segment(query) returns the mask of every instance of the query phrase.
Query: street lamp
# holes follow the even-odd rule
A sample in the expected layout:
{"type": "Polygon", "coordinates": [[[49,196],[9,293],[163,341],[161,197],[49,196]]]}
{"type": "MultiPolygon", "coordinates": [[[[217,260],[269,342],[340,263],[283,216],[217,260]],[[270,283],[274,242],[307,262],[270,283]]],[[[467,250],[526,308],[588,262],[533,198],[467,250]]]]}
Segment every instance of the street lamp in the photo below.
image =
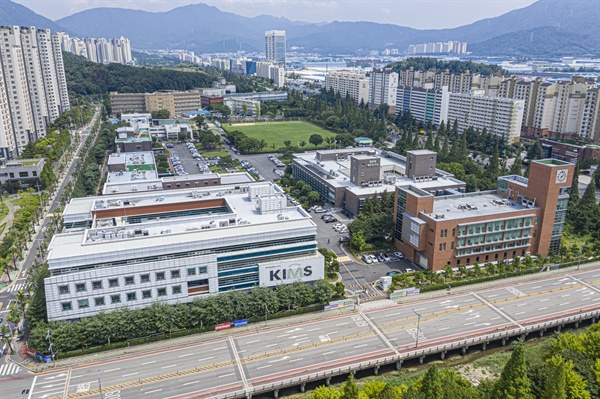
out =
{"type": "Polygon", "coordinates": [[[417,329],[416,334],[416,343],[415,348],[419,347],[418,346],[419,341],[420,325],[420,321],[421,315],[418,313],[413,309],[411,310],[417,315],[418,319],[417,329]]]}

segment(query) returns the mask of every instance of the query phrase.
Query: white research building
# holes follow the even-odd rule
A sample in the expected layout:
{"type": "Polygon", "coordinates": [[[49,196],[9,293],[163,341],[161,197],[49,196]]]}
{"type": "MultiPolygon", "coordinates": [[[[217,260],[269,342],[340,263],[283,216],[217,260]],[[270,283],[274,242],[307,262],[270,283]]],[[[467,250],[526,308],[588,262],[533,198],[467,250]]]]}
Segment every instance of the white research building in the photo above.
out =
{"type": "Polygon", "coordinates": [[[152,192],[72,199],[63,212],[65,230],[54,236],[49,246],[47,260],[51,276],[45,279],[48,320],[76,319],[122,308],[142,308],[159,300],[171,304],[189,302],[196,298],[231,290],[250,290],[256,286],[272,286],[300,281],[309,283],[324,278],[324,259],[317,250],[316,227],[310,216],[300,207],[289,206],[281,188],[271,183],[259,182],[245,184],[163,192],[152,192]]]}

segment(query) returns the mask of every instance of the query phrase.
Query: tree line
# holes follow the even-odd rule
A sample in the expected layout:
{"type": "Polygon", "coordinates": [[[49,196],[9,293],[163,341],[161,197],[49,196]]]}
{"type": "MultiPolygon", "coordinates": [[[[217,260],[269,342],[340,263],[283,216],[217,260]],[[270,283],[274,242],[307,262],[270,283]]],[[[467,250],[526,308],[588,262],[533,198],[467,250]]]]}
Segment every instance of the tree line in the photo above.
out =
{"type": "Polygon", "coordinates": [[[478,73],[484,75],[489,75],[502,72],[502,68],[495,64],[487,64],[472,62],[471,60],[465,61],[452,60],[448,61],[439,60],[435,58],[427,57],[413,57],[387,65],[394,71],[398,73],[411,67],[416,71],[427,71],[432,69],[439,70],[448,70],[452,73],[461,73],[467,70],[472,74],[478,73]]]}
{"type": "Polygon", "coordinates": [[[311,286],[302,282],[278,285],[274,288],[254,287],[251,292],[243,291],[229,291],[205,298],[198,298],[187,304],[169,305],[163,302],[156,302],[149,306],[139,309],[124,308],[106,313],[101,313],[75,321],[53,321],[48,323],[38,315],[31,329],[28,343],[29,347],[44,352],[48,345],[46,334],[50,331],[54,345],[54,351],[66,352],[81,349],[82,345],[95,346],[125,341],[137,338],[184,329],[210,328],[219,323],[247,318],[264,319],[296,308],[310,305],[328,303],[333,293],[333,286],[324,280],[318,280],[311,286]]]}
{"type": "Polygon", "coordinates": [[[543,347],[541,356],[528,351],[523,343],[517,343],[498,377],[491,375],[479,382],[477,386],[453,369],[441,369],[436,365],[430,366],[422,376],[406,384],[391,384],[388,379],[379,379],[366,382],[360,387],[351,375],[339,388],[320,386],[311,395],[311,399],[587,399],[598,398],[600,386],[600,323],[596,323],[585,332],[579,334],[567,333],[558,335],[543,347]]]}

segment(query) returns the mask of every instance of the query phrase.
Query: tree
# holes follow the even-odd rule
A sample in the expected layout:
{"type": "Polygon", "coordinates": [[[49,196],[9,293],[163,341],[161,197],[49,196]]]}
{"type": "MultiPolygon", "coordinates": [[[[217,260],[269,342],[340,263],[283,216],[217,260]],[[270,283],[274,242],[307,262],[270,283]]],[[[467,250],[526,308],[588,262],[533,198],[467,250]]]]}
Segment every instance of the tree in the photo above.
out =
{"type": "Polygon", "coordinates": [[[354,380],[353,374],[350,374],[348,378],[341,388],[341,394],[340,399],[359,399],[359,391],[357,386],[354,380]]]}
{"type": "Polygon", "coordinates": [[[419,397],[423,399],[443,399],[443,394],[444,388],[441,381],[438,369],[436,365],[431,365],[428,369],[421,381],[421,386],[419,390],[419,397]]]}
{"type": "Polygon", "coordinates": [[[286,148],[289,148],[291,146],[291,142],[290,140],[286,140],[283,142],[286,148]]]}
{"type": "Polygon", "coordinates": [[[510,357],[503,370],[499,379],[496,383],[493,394],[491,399],[534,399],[531,389],[531,383],[527,375],[527,369],[525,361],[525,353],[524,346],[522,343],[517,345],[510,357]]]}
{"type": "Polygon", "coordinates": [[[595,180],[592,178],[586,189],[581,199],[580,204],[580,208],[589,209],[591,210],[595,208],[597,204],[596,197],[596,187],[595,180]]]}
{"type": "Polygon", "coordinates": [[[242,115],[247,115],[248,113],[248,106],[245,104],[243,104],[242,107],[242,115]]]}
{"type": "Polygon", "coordinates": [[[315,146],[315,148],[321,144],[324,142],[322,141],[324,141],[322,136],[318,134],[312,134],[309,138],[309,142],[315,146]]]}
{"type": "Polygon", "coordinates": [[[315,191],[312,191],[308,193],[307,198],[309,202],[309,205],[311,205],[318,201],[319,201],[320,197],[319,193],[315,191]]]}
{"type": "Polygon", "coordinates": [[[365,238],[362,231],[358,231],[354,233],[353,232],[351,239],[351,243],[352,247],[359,251],[363,250],[366,244],[365,238]]]}
{"type": "Polygon", "coordinates": [[[555,355],[548,359],[548,363],[555,368],[559,368],[563,369],[565,382],[565,395],[566,399],[590,399],[591,397],[590,393],[587,389],[587,383],[574,369],[574,365],[573,361],[567,361],[561,356],[555,355]]]}
{"type": "Polygon", "coordinates": [[[509,173],[512,175],[519,175],[519,177],[522,173],[522,161],[519,155],[517,155],[514,162],[511,167],[509,173]]]}
{"type": "Polygon", "coordinates": [[[535,160],[542,159],[543,157],[543,151],[540,143],[538,139],[534,144],[530,146],[528,151],[527,154],[527,158],[530,160],[535,160]]]}
{"type": "Polygon", "coordinates": [[[340,399],[340,398],[342,394],[338,389],[332,387],[320,386],[319,386],[310,395],[311,399],[340,399]]]}
{"type": "Polygon", "coordinates": [[[541,399],[567,399],[566,388],[566,371],[564,363],[561,363],[553,368],[550,378],[547,379],[546,384],[546,388],[544,391],[541,399]]]}
{"type": "Polygon", "coordinates": [[[308,143],[304,140],[302,140],[298,142],[298,145],[302,148],[304,148],[307,144],[308,143]]]}
{"type": "Polygon", "coordinates": [[[159,109],[161,110],[151,112],[152,119],[169,119],[171,116],[169,110],[165,109],[159,109]]]}

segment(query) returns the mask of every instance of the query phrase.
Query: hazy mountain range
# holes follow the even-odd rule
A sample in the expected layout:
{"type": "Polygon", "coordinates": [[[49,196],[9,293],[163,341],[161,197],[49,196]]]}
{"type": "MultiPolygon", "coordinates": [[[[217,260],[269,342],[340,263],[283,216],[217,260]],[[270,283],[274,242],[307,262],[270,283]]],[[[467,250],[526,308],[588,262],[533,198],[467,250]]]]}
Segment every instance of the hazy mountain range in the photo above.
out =
{"type": "Polygon", "coordinates": [[[167,12],[154,13],[120,8],[99,8],[83,11],[56,21],[52,21],[8,0],[0,0],[0,24],[31,25],[50,28],[54,31],[65,30],[81,37],[129,37],[135,49],[189,49],[199,53],[242,50],[257,51],[264,50],[264,30],[286,29],[288,46],[297,46],[309,51],[328,53],[356,53],[393,48],[404,50],[411,44],[439,41],[455,40],[468,42],[470,51],[480,55],[557,56],[570,55],[595,55],[600,53],[600,2],[596,0],[540,0],[527,7],[493,18],[484,19],[471,24],[451,29],[421,30],[389,24],[366,22],[335,22],[318,24],[291,21],[266,15],[250,18],[221,11],[214,7],[202,4],[183,6],[167,12]]]}

